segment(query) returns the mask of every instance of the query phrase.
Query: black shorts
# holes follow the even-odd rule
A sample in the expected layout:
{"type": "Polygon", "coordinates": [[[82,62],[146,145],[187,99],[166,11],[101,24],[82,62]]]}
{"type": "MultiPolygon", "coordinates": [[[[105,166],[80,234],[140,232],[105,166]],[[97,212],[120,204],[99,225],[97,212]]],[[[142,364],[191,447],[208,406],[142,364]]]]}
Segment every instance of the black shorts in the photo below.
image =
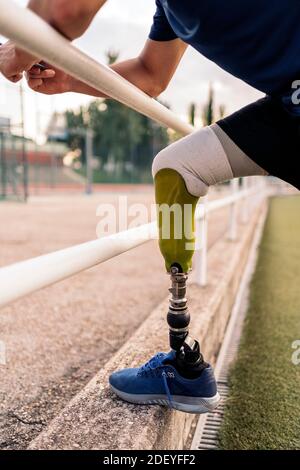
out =
{"type": "Polygon", "coordinates": [[[271,175],[278,177],[287,182],[300,189],[300,116],[293,116],[284,108],[281,98],[273,97],[266,97],[217,122],[217,123],[232,140],[242,150],[254,161],[271,175]]]}

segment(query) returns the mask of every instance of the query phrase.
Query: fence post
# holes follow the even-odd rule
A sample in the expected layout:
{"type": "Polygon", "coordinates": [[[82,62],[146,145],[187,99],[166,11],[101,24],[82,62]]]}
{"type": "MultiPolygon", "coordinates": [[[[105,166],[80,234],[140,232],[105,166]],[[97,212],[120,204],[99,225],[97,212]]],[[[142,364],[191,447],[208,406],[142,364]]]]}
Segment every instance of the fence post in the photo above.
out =
{"type": "Polygon", "coordinates": [[[1,186],[1,192],[0,197],[4,199],[6,197],[7,181],[7,164],[6,160],[5,139],[5,135],[4,131],[0,133],[0,166],[1,186]]]}
{"type": "Polygon", "coordinates": [[[93,144],[93,132],[91,129],[87,129],[86,132],[85,144],[86,148],[86,194],[92,194],[93,190],[93,170],[92,166],[93,144]]]}
{"type": "MultiPolygon", "coordinates": [[[[245,197],[243,201],[242,208],[242,212],[241,221],[244,225],[245,224],[249,221],[249,198],[247,197],[245,197]]],[[[246,191],[249,187],[249,182],[248,178],[244,177],[242,180],[242,189],[246,191]]]]}
{"type": "Polygon", "coordinates": [[[22,148],[22,156],[23,178],[23,187],[24,195],[23,193],[24,201],[27,202],[29,194],[28,168],[28,161],[26,148],[25,133],[24,122],[25,124],[24,105],[24,92],[22,82],[21,80],[19,87],[20,101],[21,126],[22,148]]]}
{"type": "MultiPolygon", "coordinates": [[[[230,206],[229,223],[228,239],[231,241],[236,241],[237,239],[237,201],[238,200],[234,199],[230,206]]],[[[232,179],[230,183],[231,190],[233,196],[236,196],[239,188],[239,179],[232,179]]]]}
{"type": "Polygon", "coordinates": [[[200,218],[199,216],[195,221],[196,227],[196,245],[195,268],[195,280],[197,284],[203,287],[207,286],[207,262],[208,240],[208,231],[207,208],[207,196],[205,196],[202,201],[203,213],[200,218]]]}

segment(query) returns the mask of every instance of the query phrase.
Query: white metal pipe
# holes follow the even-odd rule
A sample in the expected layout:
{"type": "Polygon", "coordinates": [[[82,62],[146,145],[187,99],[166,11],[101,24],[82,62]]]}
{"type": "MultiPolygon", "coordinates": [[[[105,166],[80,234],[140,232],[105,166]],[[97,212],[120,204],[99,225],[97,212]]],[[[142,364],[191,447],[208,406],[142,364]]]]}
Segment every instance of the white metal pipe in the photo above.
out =
{"type": "MultiPolygon", "coordinates": [[[[232,204],[234,201],[238,201],[248,197],[257,192],[257,188],[252,187],[248,189],[235,192],[222,198],[211,201],[207,204],[207,209],[205,210],[209,213],[219,210],[232,204]]],[[[197,207],[195,216],[197,220],[197,218],[201,218],[204,216],[204,212],[203,205],[199,204],[197,207]]]]}
{"type": "Polygon", "coordinates": [[[157,237],[157,233],[156,222],[148,224],[109,236],[44,255],[8,266],[0,269],[0,307],[31,293],[99,264],[157,237]]]}
{"type": "MultiPolygon", "coordinates": [[[[243,202],[242,210],[242,214],[241,219],[242,223],[245,224],[248,222],[249,218],[249,202],[248,198],[245,198],[243,202]]],[[[248,182],[248,178],[244,177],[246,178],[243,178],[242,183],[243,190],[247,190],[249,181],[248,182]]]]}
{"type": "Polygon", "coordinates": [[[28,9],[20,7],[12,1],[0,0],[0,33],[4,36],[11,39],[21,48],[59,68],[98,90],[165,126],[173,129],[184,135],[188,135],[194,131],[194,127],[180,120],[174,113],[144,93],[132,84],[108,67],[95,61],[72,44],[37,15],[28,9]]]}
{"type": "Polygon", "coordinates": [[[93,131],[90,129],[86,129],[85,142],[86,164],[86,194],[92,194],[93,190],[93,166],[92,168],[93,161],[92,163],[93,155],[93,131]]]}
{"type": "Polygon", "coordinates": [[[233,200],[230,206],[229,225],[228,239],[231,241],[236,241],[237,239],[237,202],[239,198],[238,199],[239,180],[237,179],[232,179],[230,183],[231,188],[233,197],[233,200]]]}
{"type": "MultiPolygon", "coordinates": [[[[0,268],[0,307],[4,306],[11,302],[40,289],[51,285],[110,259],[138,246],[152,239],[157,238],[157,226],[156,221],[145,225],[96,240],[44,255],[14,264],[6,267],[0,268]]],[[[197,210],[197,219],[196,223],[205,218],[208,213],[219,208],[218,201],[212,201],[207,203],[206,209],[202,203],[197,210]]],[[[230,205],[233,201],[241,199],[253,193],[258,188],[251,188],[251,190],[241,191],[233,197],[222,199],[226,206],[230,205]]],[[[208,242],[205,233],[208,226],[202,225],[201,234],[198,228],[198,240],[202,238],[201,244],[208,242]]],[[[201,285],[205,285],[204,274],[205,266],[208,260],[204,259],[202,264],[201,285]]],[[[262,190],[261,199],[269,193],[265,188],[262,190]]],[[[221,207],[225,207],[223,203],[221,207]]]]}
{"type": "Polygon", "coordinates": [[[207,207],[207,197],[205,197],[203,202],[201,205],[203,209],[202,215],[196,221],[196,247],[199,251],[195,252],[194,260],[195,278],[195,283],[204,288],[207,284],[207,265],[208,243],[208,225],[207,214],[208,216],[207,207]]]}

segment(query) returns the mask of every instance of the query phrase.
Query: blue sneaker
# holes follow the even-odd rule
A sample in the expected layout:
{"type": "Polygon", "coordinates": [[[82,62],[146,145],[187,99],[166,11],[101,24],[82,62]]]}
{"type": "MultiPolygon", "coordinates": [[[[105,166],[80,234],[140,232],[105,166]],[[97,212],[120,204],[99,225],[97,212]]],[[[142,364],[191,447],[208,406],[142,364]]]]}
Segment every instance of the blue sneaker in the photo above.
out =
{"type": "Polygon", "coordinates": [[[218,406],[220,399],[218,392],[213,370],[211,365],[204,369],[199,377],[195,379],[189,379],[182,377],[171,363],[175,358],[175,351],[168,353],[159,353],[152,358],[149,362],[139,368],[130,368],[121,370],[114,373],[110,376],[109,380],[111,388],[119,398],[131,403],[148,405],[153,404],[165,405],[177,410],[189,413],[204,413],[209,412],[218,406]]]}

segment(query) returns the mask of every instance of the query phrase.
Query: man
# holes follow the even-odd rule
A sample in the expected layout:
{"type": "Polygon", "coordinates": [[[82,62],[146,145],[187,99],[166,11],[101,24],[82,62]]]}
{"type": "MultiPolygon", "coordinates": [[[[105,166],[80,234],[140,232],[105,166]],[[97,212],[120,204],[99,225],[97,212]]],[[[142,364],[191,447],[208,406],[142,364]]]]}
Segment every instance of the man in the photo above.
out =
{"type": "MultiPolygon", "coordinates": [[[[194,211],[199,198],[207,193],[209,186],[235,177],[271,174],[279,177],[299,188],[300,179],[297,165],[300,153],[300,111],[296,80],[300,80],[300,2],[296,0],[229,0],[225,3],[218,0],[156,0],[156,11],[152,27],[144,48],[137,58],[113,65],[113,69],[152,97],[158,96],[168,85],[188,45],[190,45],[224,69],[265,93],[266,97],[209,127],[202,129],[172,145],[158,154],[152,164],[157,204],[192,208],[187,224],[192,233],[194,211]]],[[[202,413],[217,407],[219,397],[212,368],[203,359],[198,343],[188,335],[189,316],[185,298],[187,274],[191,267],[193,241],[184,236],[178,239],[173,235],[164,238],[164,220],[159,213],[160,248],[172,280],[172,294],[168,316],[171,352],[158,354],[142,367],[135,369],[127,369],[111,374],[110,385],[117,395],[130,402],[144,404],[161,403],[185,412],[202,413]]],[[[29,56],[9,42],[0,48],[0,70],[11,81],[18,81],[25,70],[29,85],[32,89],[45,94],[61,93],[69,91],[101,96],[99,92],[58,70],[50,66],[43,71],[33,65],[42,59],[29,56]]],[[[71,40],[83,33],[106,0],[31,0],[28,6],[71,40]]]]}

